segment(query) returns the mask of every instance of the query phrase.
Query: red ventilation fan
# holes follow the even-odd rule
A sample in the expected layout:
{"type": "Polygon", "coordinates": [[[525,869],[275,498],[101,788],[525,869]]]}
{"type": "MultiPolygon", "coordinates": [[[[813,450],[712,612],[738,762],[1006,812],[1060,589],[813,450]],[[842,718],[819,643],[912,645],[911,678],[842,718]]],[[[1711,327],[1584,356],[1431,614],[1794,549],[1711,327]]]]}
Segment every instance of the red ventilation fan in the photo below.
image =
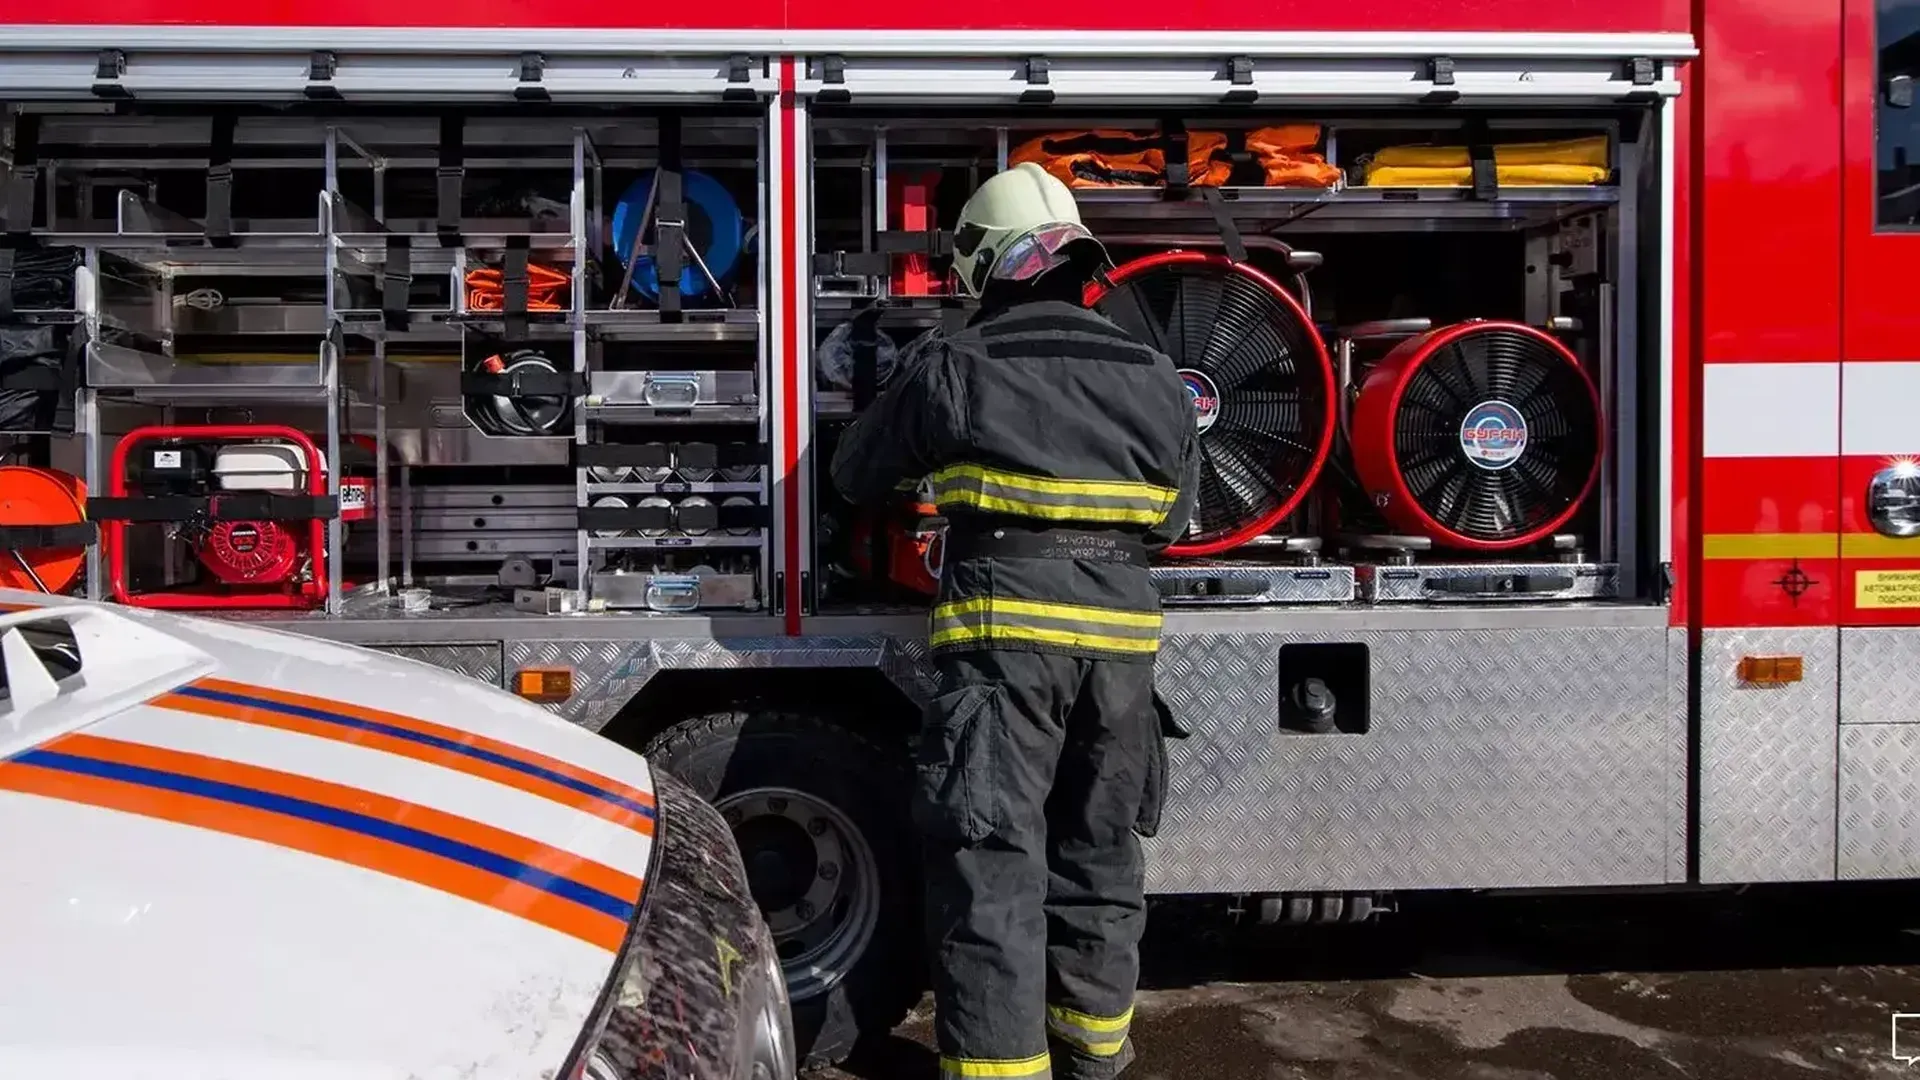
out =
{"type": "Polygon", "coordinates": [[[1166,553],[1186,557],[1219,554],[1268,532],[1297,509],[1329,456],[1335,429],[1333,368],[1325,344],[1301,304],[1271,277],[1252,266],[1210,253],[1170,250],[1125,263],[1088,291],[1088,305],[1175,361],[1194,403],[1202,455],[1199,490],[1189,532],[1166,553]]]}
{"type": "Polygon", "coordinates": [[[1602,411],[1596,387],[1575,356],[1561,343],[1541,330],[1514,322],[1472,321],[1438,328],[1403,341],[1368,371],[1352,411],[1351,438],[1355,469],[1369,497],[1393,528],[1450,548],[1487,551],[1521,548],[1553,534],[1576,514],[1598,480],[1603,450],[1602,411]]]}

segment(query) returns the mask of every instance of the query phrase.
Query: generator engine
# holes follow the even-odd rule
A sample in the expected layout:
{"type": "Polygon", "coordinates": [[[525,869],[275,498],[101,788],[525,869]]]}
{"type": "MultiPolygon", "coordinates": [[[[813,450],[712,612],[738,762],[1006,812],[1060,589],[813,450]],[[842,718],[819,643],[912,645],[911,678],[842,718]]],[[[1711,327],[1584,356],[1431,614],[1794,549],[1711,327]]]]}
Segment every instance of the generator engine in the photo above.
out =
{"type": "MultiPolygon", "coordinates": [[[[328,482],[322,456],[311,438],[291,428],[243,425],[211,427],[152,427],[130,432],[117,450],[109,479],[124,519],[108,522],[102,544],[116,600],[136,606],[188,609],[308,608],[323,605],[326,592],[325,540],[328,482]],[[134,568],[126,531],[132,523],[161,524],[174,552],[185,547],[185,559],[163,558],[159,587],[149,587],[154,567],[134,568]]],[[[340,478],[340,517],[349,524],[373,516],[372,480],[362,472],[340,478]]]]}

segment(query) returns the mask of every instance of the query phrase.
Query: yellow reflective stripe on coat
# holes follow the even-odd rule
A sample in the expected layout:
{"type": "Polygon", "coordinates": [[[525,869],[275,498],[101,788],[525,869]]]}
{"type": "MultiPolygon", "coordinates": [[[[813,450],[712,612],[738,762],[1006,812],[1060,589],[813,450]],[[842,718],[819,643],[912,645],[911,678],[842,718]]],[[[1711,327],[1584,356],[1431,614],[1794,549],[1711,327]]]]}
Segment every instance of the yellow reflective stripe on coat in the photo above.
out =
{"type": "Polygon", "coordinates": [[[940,1065],[943,1075],[965,1077],[1015,1078],[1019,1080],[1045,1080],[1051,1076],[1050,1055],[1043,1053],[1032,1057],[1014,1060],[1006,1059],[970,1059],[941,1056],[940,1065]]]}
{"type": "Polygon", "coordinates": [[[938,605],[933,609],[929,645],[934,648],[963,644],[1026,643],[1115,652],[1148,654],[1157,651],[1163,618],[1159,612],[1132,611],[1002,597],[972,597],[938,605]]]}
{"type": "Polygon", "coordinates": [[[930,475],[935,503],[945,511],[958,506],[987,513],[1000,513],[1053,522],[1155,525],[1163,521],[1179,495],[1176,489],[1135,481],[1064,480],[1030,475],[973,464],[958,464],[941,469],[930,475]]]}
{"type": "Polygon", "coordinates": [[[1111,1057],[1119,1054],[1124,1047],[1134,1009],[1130,1007],[1122,1014],[1112,1017],[1100,1017],[1057,1006],[1048,1006],[1048,1028],[1056,1037],[1097,1057],[1111,1057]]]}

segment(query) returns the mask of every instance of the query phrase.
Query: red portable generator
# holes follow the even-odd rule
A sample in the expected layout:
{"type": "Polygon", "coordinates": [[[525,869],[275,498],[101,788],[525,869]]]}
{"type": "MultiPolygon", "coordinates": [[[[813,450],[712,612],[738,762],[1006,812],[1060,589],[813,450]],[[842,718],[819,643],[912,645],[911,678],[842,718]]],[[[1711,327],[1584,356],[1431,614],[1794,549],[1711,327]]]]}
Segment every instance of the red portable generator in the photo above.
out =
{"type": "MultiPolygon", "coordinates": [[[[113,599],[133,606],[176,609],[305,609],[324,605],[327,586],[326,523],[333,513],[326,463],[314,440],[296,429],[277,425],[148,426],[130,431],[116,446],[107,477],[109,513],[100,514],[102,555],[113,599]],[[169,541],[156,568],[152,549],[140,548],[148,566],[133,567],[129,528],[160,525],[169,541]],[[139,579],[157,577],[161,583],[151,587],[139,579]]],[[[339,511],[342,522],[365,521],[374,515],[372,478],[364,474],[341,477],[339,511]]]]}

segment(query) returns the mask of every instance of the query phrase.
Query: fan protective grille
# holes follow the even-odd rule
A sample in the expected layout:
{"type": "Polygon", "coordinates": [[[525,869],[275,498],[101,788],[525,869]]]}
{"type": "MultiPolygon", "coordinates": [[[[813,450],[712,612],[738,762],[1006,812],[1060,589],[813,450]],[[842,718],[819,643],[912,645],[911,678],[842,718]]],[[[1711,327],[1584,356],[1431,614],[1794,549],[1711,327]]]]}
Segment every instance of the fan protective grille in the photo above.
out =
{"type": "Polygon", "coordinates": [[[1578,511],[1598,477],[1604,432],[1596,388],[1576,358],[1561,344],[1533,327],[1503,323],[1479,323],[1443,328],[1402,344],[1381,363],[1382,380],[1369,379],[1363,394],[1391,394],[1385,430],[1374,429],[1374,444],[1356,446],[1357,453],[1379,460],[1381,436],[1391,439],[1390,468],[1400,490],[1388,506],[1412,517],[1417,530],[1463,547],[1512,547],[1536,541],[1565,524],[1578,511]]]}
{"type": "Polygon", "coordinates": [[[1176,251],[1147,256],[1118,267],[1092,296],[1094,309],[1174,361],[1194,402],[1202,457],[1199,487],[1190,531],[1167,553],[1178,556],[1208,555],[1229,549],[1270,530],[1298,507],[1325,461],[1334,430],[1332,366],[1324,344],[1302,307],[1282,286],[1256,268],[1207,253],[1176,251]]]}

